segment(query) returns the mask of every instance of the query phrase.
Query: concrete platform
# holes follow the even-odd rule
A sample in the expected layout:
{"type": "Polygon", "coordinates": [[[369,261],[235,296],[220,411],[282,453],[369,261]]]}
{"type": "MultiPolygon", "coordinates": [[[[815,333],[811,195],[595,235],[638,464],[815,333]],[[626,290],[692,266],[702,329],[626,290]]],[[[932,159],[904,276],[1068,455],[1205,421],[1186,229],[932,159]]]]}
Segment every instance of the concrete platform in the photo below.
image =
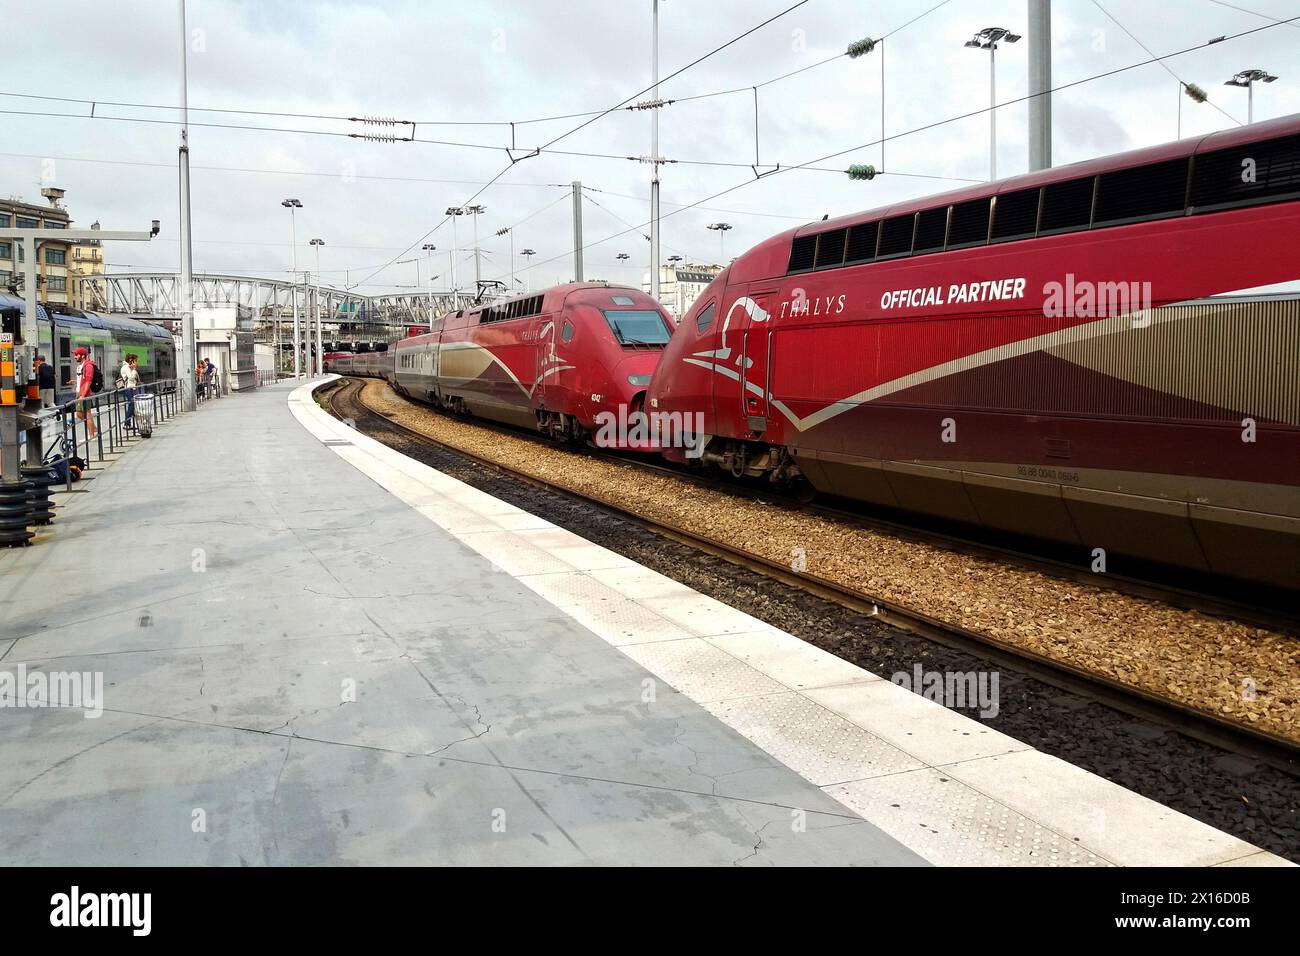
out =
{"type": "Polygon", "coordinates": [[[98,475],[92,490],[68,502],[46,542],[0,555],[0,599],[6,606],[0,670],[103,674],[103,714],[35,707],[0,709],[0,803],[8,864],[919,864],[923,860],[576,621],[356,469],[294,419],[284,385],[215,403],[180,419],[98,475]]]}
{"type": "Polygon", "coordinates": [[[706,864],[1269,865],[1284,861],[921,698],[778,630],[380,445],[324,414],[307,392],[279,386],[205,407],[105,471],[44,546],[0,555],[0,599],[11,602],[0,669],[103,673],[104,713],[32,708],[0,710],[0,799],[12,863],[706,864]]]}

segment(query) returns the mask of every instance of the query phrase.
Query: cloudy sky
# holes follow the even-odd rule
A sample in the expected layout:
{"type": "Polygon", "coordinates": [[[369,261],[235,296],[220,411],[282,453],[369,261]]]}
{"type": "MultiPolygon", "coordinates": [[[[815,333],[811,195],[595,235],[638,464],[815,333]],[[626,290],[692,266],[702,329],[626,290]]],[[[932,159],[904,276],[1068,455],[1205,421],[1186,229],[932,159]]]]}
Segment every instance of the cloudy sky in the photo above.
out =
{"type": "MultiPolygon", "coordinates": [[[[651,0],[329,0],[188,0],[195,272],[286,276],[293,256],[285,197],[303,201],[297,220],[298,267],[316,270],[311,237],[325,239],[320,265],[326,283],[372,293],[414,286],[420,244],[437,245],[421,277],[448,286],[453,235],[442,210],[478,198],[483,278],[510,278],[509,244],[494,231],[514,226],[516,250],[535,248],[528,276],[534,288],[571,277],[572,218],[567,184],[580,179],[590,190],[584,214],[586,276],[636,283],[649,260],[647,219],[649,167],[623,158],[650,154],[650,115],[618,109],[565,136],[589,118],[571,115],[610,108],[650,85],[651,0]],[[367,128],[340,118],[365,115],[412,121],[419,142],[373,143],[346,136],[367,128]],[[508,166],[512,133],[517,147],[554,146],[508,166]]],[[[961,46],[981,27],[997,25],[1024,32],[1025,0],[952,0],[898,31],[938,0],[811,0],[661,85],[660,96],[678,101],[659,112],[663,176],[663,255],[714,263],[723,255],[710,223],[727,221],[726,259],[788,226],[958,187],[988,177],[987,114],[910,132],[988,106],[988,54],[961,46]],[[842,171],[851,162],[880,164],[881,52],[819,64],[861,37],[885,35],[885,172],[871,183],[849,181],[842,171]],[[841,155],[759,180],[754,176],[756,84],[760,162],[785,166],[841,155]]],[[[43,0],[6,5],[0,59],[8,65],[0,90],[0,193],[38,201],[42,185],[60,185],[77,224],[136,229],[161,218],[164,232],[155,242],[109,244],[110,271],[176,269],[178,109],[181,95],[179,0],[43,0]]],[[[1300,112],[1300,24],[1269,25],[1300,14],[1300,0],[1056,0],[1053,5],[1054,85],[1059,87],[1149,59],[1203,43],[1217,36],[1256,32],[1164,61],[1172,72],[1210,92],[1207,105],[1180,98],[1178,80],[1156,63],[1072,86],[1054,95],[1054,162],[1059,164],[1175,139],[1180,101],[1183,137],[1245,123],[1246,91],[1222,86],[1235,71],[1258,66],[1280,75],[1279,82],[1256,88],[1256,120],[1300,112]]],[[[661,0],[660,74],[668,75],[789,7],[796,0],[661,0]]],[[[1027,107],[1013,103],[998,110],[998,172],[1007,175],[1026,170],[1027,107]]],[[[998,49],[998,102],[1026,95],[1026,42],[998,49]]],[[[471,225],[457,223],[460,286],[472,285],[471,225]]]]}

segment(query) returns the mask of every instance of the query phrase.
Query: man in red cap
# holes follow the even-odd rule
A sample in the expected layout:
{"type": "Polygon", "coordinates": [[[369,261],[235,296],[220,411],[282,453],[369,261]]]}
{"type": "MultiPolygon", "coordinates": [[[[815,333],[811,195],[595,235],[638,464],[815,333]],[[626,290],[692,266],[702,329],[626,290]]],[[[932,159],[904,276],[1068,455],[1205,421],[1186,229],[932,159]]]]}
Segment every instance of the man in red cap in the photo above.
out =
{"type": "Polygon", "coordinates": [[[93,392],[92,384],[94,376],[95,367],[93,362],[88,356],[88,350],[84,347],[78,347],[73,351],[78,364],[76,387],[78,402],[76,414],[78,419],[86,422],[87,426],[86,436],[88,440],[96,438],[97,428],[88,398],[93,392]]]}

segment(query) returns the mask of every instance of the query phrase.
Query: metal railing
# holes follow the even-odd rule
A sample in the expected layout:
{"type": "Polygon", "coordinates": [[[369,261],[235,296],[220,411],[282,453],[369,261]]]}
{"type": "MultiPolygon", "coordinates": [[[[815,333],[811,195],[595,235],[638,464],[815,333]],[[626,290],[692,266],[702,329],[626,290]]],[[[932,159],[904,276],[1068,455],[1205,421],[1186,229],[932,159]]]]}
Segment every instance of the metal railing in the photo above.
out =
{"type": "Polygon", "coordinates": [[[212,377],[208,378],[197,376],[195,382],[196,403],[201,404],[210,399],[222,397],[221,377],[219,373],[214,373],[212,377]]]}
{"type": "MultiPolygon", "coordinates": [[[[89,465],[93,455],[101,464],[107,455],[125,447],[131,434],[138,433],[136,423],[142,403],[148,406],[154,424],[169,420],[182,411],[180,381],[174,378],[145,383],[133,389],[111,389],[43,409],[36,417],[36,427],[41,430],[42,461],[26,463],[34,467],[49,461],[57,448],[57,457],[70,461],[74,456],[89,465]],[[92,418],[95,425],[95,434],[89,434],[92,418]],[[78,417],[84,411],[87,417],[78,417]]],[[[72,488],[71,467],[65,467],[67,490],[72,488]]],[[[207,400],[199,391],[199,402],[207,400]]]]}

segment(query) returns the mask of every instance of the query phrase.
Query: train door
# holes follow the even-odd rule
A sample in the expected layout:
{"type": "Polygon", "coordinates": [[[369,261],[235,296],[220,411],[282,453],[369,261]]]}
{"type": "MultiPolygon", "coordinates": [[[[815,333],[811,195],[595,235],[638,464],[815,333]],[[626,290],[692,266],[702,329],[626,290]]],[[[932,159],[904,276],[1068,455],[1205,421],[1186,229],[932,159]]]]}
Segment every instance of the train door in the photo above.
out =
{"type": "Polygon", "coordinates": [[[739,413],[750,431],[759,437],[767,428],[773,354],[773,339],[770,319],[772,304],[779,290],[773,287],[759,290],[751,289],[732,303],[727,317],[739,341],[739,355],[737,359],[739,413]]]}
{"type": "Polygon", "coordinates": [[[59,328],[57,336],[57,355],[58,377],[56,386],[57,390],[63,390],[73,378],[74,370],[72,355],[71,336],[59,328]]]}
{"type": "Polygon", "coordinates": [[[563,310],[550,314],[543,314],[532,320],[535,324],[534,401],[535,407],[562,411],[567,405],[561,393],[556,377],[561,370],[573,364],[564,360],[569,353],[576,334],[574,326],[563,310]]]}

